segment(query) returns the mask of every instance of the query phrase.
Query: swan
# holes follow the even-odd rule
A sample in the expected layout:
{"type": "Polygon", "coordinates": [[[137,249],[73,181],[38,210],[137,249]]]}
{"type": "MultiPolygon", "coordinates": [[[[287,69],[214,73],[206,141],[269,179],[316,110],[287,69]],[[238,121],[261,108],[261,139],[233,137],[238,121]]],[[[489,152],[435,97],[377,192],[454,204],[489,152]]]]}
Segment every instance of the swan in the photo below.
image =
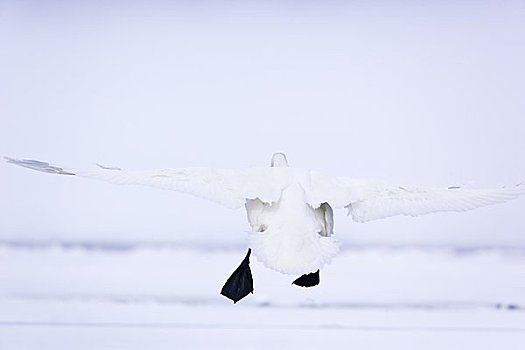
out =
{"type": "Polygon", "coordinates": [[[90,178],[118,184],[129,184],[144,185],[186,193],[207,199],[233,209],[245,207],[248,221],[252,229],[249,234],[248,251],[240,265],[227,280],[220,293],[236,303],[253,291],[253,279],[249,265],[249,260],[252,253],[267,267],[281,273],[299,276],[292,284],[302,287],[311,287],[320,283],[319,270],[338,254],[339,244],[333,237],[333,209],[346,208],[354,221],[366,222],[398,215],[414,216],[443,211],[465,211],[487,205],[505,202],[525,194],[525,183],[497,189],[468,189],[455,186],[443,188],[427,188],[400,186],[376,180],[336,177],[313,170],[290,167],[286,155],[282,153],[274,153],[269,167],[253,168],[241,170],[206,168],[184,168],[147,171],[125,171],[120,168],[98,165],[96,170],[81,170],[64,168],[40,161],[5,157],[8,163],[47,173],[90,178]]]}

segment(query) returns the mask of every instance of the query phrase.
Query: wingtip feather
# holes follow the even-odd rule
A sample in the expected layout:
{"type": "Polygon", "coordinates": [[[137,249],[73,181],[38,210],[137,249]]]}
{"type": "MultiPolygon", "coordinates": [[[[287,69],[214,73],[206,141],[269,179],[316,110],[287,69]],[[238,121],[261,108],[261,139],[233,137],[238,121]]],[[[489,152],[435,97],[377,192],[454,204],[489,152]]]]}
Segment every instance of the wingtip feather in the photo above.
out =
{"type": "Polygon", "coordinates": [[[63,175],[74,175],[76,174],[71,172],[63,170],[63,168],[51,165],[49,163],[35,160],[25,159],[19,159],[7,157],[3,157],[10,163],[23,167],[43,172],[48,173],[63,175]]]}

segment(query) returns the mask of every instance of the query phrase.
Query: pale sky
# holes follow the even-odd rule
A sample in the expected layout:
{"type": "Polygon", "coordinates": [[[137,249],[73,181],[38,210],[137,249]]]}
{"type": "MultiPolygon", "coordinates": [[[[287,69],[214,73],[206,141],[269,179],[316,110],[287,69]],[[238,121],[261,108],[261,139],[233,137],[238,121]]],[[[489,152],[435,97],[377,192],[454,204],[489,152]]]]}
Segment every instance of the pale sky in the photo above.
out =
{"type": "MultiPolygon", "coordinates": [[[[470,184],[479,187],[511,185],[525,180],[525,1],[403,2],[320,2],[241,1],[187,2],[136,1],[132,4],[99,2],[88,5],[64,1],[0,1],[0,155],[48,161],[78,168],[89,168],[98,163],[130,169],[145,169],[202,166],[237,168],[268,165],[273,152],[286,152],[291,165],[339,175],[385,179],[399,185],[445,186],[470,184]]],[[[75,240],[190,241],[244,244],[244,231],[249,229],[243,210],[233,211],[187,195],[142,187],[123,187],[77,178],[53,176],[3,164],[0,168],[0,240],[47,239],[75,240]]],[[[465,213],[436,214],[415,218],[398,217],[365,224],[353,223],[343,210],[335,214],[337,238],[348,243],[490,245],[525,245],[525,198],[513,202],[465,213]]]]}

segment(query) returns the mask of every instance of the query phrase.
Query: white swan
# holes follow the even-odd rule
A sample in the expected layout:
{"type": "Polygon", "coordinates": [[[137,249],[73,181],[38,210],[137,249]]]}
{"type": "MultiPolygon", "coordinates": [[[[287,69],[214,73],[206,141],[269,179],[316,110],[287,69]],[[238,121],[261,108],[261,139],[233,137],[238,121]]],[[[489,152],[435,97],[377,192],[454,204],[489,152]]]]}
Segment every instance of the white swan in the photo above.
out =
{"type": "MultiPolygon", "coordinates": [[[[482,190],[451,187],[440,189],[397,186],[374,180],[362,180],[343,177],[335,177],[311,170],[289,167],[286,156],[282,153],[275,153],[271,160],[271,167],[236,170],[196,168],[167,169],[151,171],[125,171],[118,168],[99,166],[99,169],[88,171],[62,168],[40,161],[5,158],[11,163],[43,172],[92,178],[119,184],[134,184],[145,185],[183,192],[206,198],[233,209],[245,206],[252,231],[249,242],[255,256],[267,267],[286,274],[304,275],[294,282],[302,286],[312,286],[319,282],[318,270],[338,253],[338,244],[333,238],[333,208],[347,208],[354,221],[365,222],[397,215],[415,216],[439,211],[464,211],[487,205],[504,202],[525,194],[525,183],[507,188],[482,190]]],[[[251,274],[248,267],[250,251],[237,272],[244,277],[236,277],[235,288],[251,292],[250,286],[238,286],[238,278],[251,285],[251,274]],[[247,268],[249,276],[244,276],[247,268]]]]}

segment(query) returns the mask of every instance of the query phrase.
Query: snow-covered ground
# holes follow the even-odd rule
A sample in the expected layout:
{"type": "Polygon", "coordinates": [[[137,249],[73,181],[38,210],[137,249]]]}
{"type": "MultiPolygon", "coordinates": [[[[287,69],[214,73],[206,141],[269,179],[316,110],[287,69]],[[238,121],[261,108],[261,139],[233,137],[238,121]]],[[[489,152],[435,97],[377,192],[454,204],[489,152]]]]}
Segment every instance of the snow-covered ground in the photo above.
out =
{"type": "Polygon", "coordinates": [[[253,348],[432,349],[519,349],[525,341],[525,254],[519,251],[483,250],[460,252],[445,249],[385,248],[347,249],[321,272],[321,285],[315,288],[304,289],[289,285],[294,278],[268,270],[252,258],[255,292],[235,305],[218,293],[222,284],[245,255],[243,248],[216,249],[147,244],[125,247],[106,245],[67,245],[3,244],[0,249],[0,349],[122,349],[253,348]]]}

